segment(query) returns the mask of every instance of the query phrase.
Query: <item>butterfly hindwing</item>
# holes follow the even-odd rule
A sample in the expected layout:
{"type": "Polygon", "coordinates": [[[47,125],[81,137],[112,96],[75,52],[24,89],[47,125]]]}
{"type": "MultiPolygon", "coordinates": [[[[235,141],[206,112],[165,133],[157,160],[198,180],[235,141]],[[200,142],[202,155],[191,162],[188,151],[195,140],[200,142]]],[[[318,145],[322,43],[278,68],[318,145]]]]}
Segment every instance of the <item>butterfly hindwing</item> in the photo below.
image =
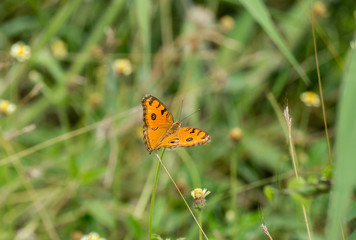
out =
{"type": "Polygon", "coordinates": [[[210,137],[208,133],[205,131],[197,128],[191,127],[183,127],[179,129],[177,134],[179,139],[179,146],[182,147],[190,147],[204,144],[210,141],[210,137]]]}
{"type": "Polygon", "coordinates": [[[173,119],[172,115],[167,108],[161,101],[154,97],[150,95],[146,95],[142,100],[143,114],[143,119],[144,123],[143,130],[145,144],[149,152],[158,149],[157,147],[162,139],[166,134],[169,129],[173,123],[173,119]]]}

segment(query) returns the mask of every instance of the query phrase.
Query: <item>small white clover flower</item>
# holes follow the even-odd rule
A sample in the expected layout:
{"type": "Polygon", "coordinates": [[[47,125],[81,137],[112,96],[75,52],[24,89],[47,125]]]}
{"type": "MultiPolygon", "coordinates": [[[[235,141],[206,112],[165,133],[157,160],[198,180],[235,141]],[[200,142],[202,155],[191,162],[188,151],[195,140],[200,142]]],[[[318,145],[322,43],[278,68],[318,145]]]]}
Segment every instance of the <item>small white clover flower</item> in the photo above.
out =
{"type": "Polygon", "coordinates": [[[13,44],[10,51],[10,55],[14,58],[21,62],[28,60],[31,56],[31,50],[30,46],[27,45],[21,42],[20,42],[13,44]]]}

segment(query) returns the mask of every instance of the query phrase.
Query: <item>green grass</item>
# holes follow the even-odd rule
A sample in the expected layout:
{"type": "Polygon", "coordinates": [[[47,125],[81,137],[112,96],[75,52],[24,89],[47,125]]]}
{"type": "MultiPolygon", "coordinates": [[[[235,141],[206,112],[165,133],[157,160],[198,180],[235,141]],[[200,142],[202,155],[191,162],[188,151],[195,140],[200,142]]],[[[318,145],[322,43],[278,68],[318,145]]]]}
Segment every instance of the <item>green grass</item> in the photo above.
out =
{"type": "MultiPolygon", "coordinates": [[[[38,239],[70,239],[72,235],[96,232],[107,239],[148,239],[151,195],[158,161],[153,154],[149,155],[142,140],[142,124],[141,99],[146,94],[152,94],[164,102],[177,120],[185,119],[181,125],[198,127],[210,133],[211,143],[187,149],[181,148],[165,152],[164,162],[188,202],[194,205],[190,193],[195,188],[206,188],[212,192],[207,198],[207,206],[201,213],[203,228],[209,239],[268,239],[260,227],[263,222],[274,239],[308,239],[301,203],[305,205],[312,239],[354,239],[355,204],[354,145],[356,141],[354,105],[356,93],[355,81],[356,55],[351,43],[355,38],[353,12],[355,7],[352,0],[323,2],[328,12],[321,16],[315,15],[315,30],[327,123],[329,131],[333,164],[329,166],[329,160],[322,109],[306,107],[300,99],[300,94],[307,90],[319,93],[319,89],[310,16],[310,1],[243,1],[142,1],[39,1],[2,0],[0,4],[0,97],[16,104],[17,108],[13,114],[0,116],[0,239],[27,239],[20,236],[34,236],[38,239]],[[289,151],[288,133],[282,111],[287,104],[292,118],[292,136],[300,179],[296,180],[289,151]],[[20,41],[31,47],[31,59],[20,63],[10,55],[11,46],[20,41]],[[128,58],[134,67],[129,76],[116,74],[112,66],[115,59],[128,58]],[[68,53],[64,59],[57,58],[51,50],[51,44],[58,38],[66,44],[68,53]],[[232,16],[235,25],[229,30],[224,29],[219,21],[225,15],[232,16]],[[230,132],[237,127],[242,130],[242,138],[237,142],[230,139],[230,132]],[[206,8],[193,10],[195,5],[206,8]]],[[[166,173],[162,170],[159,175],[152,220],[153,239],[177,238],[198,239],[199,229],[166,173]]]]}

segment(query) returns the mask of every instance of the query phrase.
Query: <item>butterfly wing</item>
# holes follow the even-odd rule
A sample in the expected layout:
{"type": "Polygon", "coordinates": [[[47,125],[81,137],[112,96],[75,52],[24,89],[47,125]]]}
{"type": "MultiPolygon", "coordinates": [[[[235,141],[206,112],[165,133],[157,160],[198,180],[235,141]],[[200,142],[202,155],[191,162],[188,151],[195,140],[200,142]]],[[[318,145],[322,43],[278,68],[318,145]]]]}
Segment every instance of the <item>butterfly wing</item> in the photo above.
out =
{"type": "Polygon", "coordinates": [[[143,114],[143,118],[144,124],[143,129],[144,141],[147,149],[150,153],[155,150],[161,147],[160,143],[166,135],[168,130],[170,129],[173,123],[173,119],[172,115],[165,105],[159,100],[153,96],[147,94],[142,100],[143,114]]]}
{"type": "MultiPolygon", "coordinates": [[[[191,147],[199,145],[202,145],[210,141],[210,136],[207,132],[197,128],[191,127],[181,127],[183,128],[179,128],[171,134],[167,134],[157,147],[158,148],[164,147],[168,148],[185,147],[191,147]]],[[[180,127],[180,122],[177,122],[173,125],[179,124],[180,127]]]]}
{"type": "Polygon", "coordinates": [[[177,131],[177,135],[179,140],[179,146],[182,147],[189,147],[206,144],[208,142],[210,142],[210,135],[205,131],[197,128],[191,127],[182,127],[177,131]]]}

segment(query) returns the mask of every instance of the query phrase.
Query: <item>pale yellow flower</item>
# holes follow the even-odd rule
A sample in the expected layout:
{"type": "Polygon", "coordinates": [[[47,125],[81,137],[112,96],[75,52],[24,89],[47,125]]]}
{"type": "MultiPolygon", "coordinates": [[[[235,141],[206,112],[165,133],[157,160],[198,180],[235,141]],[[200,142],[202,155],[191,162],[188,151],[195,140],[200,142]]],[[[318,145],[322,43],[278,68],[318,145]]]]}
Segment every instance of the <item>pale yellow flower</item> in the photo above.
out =
{"type": "Polygon", "coordinates": [[[232,129],[231,129],[229,133],[230,139],[234,142],[236,143],[240,141],[242,137],[242,132],[241,128],[237,127],[236,127],[232,129]]]}
{"type": "Polygon", "coordinates": [[[307,92],[303,92],[300,96],[301,101],[307,106],[310,107],[319,107],[320,105],[320,100],[319,96],[315,93],[310,91],[305,91],[307,92]]]}
{"type": "Polygon", "coordinates": [[[225,31],[229,31],[233,29],[235,25],[235,19],[228,15],[226,15],[221,18],[220,19],[219,24],[222,30],[225,31]]]}
{"type": "Polygon", "coordinates": [[[195,188],[192,192],[191,190],[191,194],[194,200],[202,198],[204,198],[212,192],[208,191],[207,190],[207,189],[196,188],[196,190],[195,188]]]}
{"type": "Polygon", "coordinates": [[[9,115],[13,113],[16,109],[16,105],[6,100],[0,100],[0,111],[2,114],[9,115]]]}
{"type": "Polygon", "coordinates": [[[58,59],[63,59],[67,56],[68,52],[67,50],[67,46],[65,42],[59,39],[57,39],[51,43],[51,50],[55,58],[56,57],[58,59]]]}
{"type": "Polygon", "coordinates": [[[123,75],[127,76],[131,74],[133,72],[133,68],[131,63],[129,59],[119,59],[115,60],[112,66],[114,71],[119,75],[123,75]]]}
{"type": "Polygon", "coordinates": [[[10,51],[10,55],[14,58],[21,62],[28,60],[31,56],[31,50],[30,46],[27,45],[21,42],[20,42],[13,44],[10,51]]]}
{"type": "Polygon", "coordinates": [[[206,206],[206,202],[205,197],[211,193],[210,191],[206,191],[208,190],[206,189],[197,188],[192,191],[191,192],[191,196],[193,197],[194,201],[194,207],[197,209],[201,209],[205,207],[206,206]]]}
{"type": "Polygon", "coordinates": [[[82,236],[80,240],[106,240],[105,238],[101,238],[100,235],[94,232],[89,233],[88,235],[84,235],[83,238],[82,236]]]}

